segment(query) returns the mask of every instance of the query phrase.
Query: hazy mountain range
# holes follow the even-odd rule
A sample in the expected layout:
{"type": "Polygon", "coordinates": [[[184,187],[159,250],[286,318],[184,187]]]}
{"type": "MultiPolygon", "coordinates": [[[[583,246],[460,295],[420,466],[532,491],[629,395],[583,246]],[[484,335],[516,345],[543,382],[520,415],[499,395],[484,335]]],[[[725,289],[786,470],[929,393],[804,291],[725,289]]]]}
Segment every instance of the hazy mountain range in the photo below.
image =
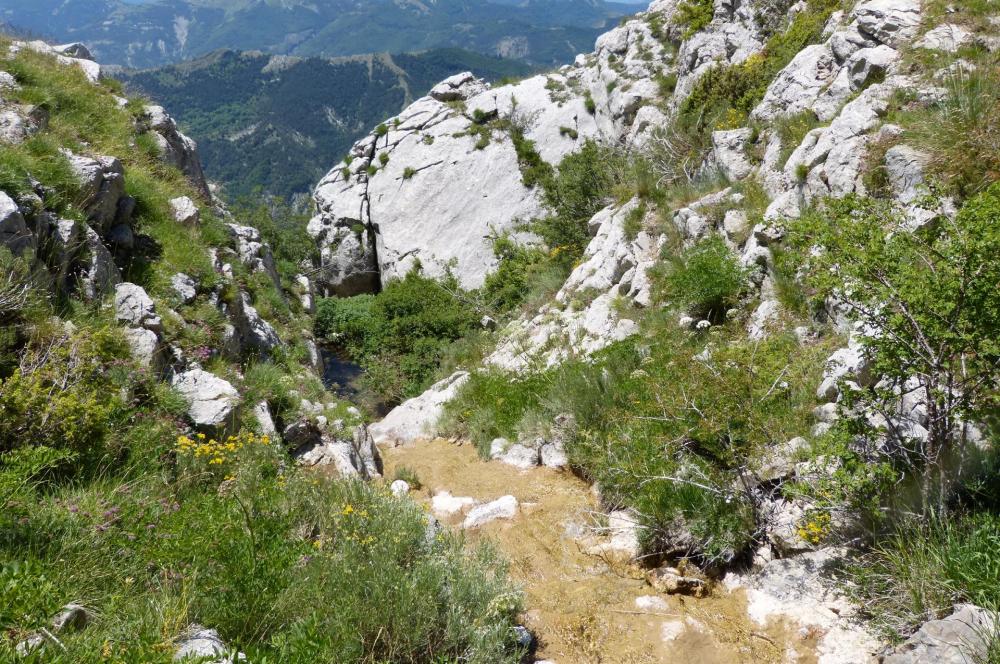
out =
{"type": "Polygon", "coordinates": [[[596,0],[268,0],[22,0],[4,0],[0,5],[0,20],[11,28],[57,41],[80,41],[87,44],[100,62],[140,68],[152,67],[197,57],[222,48],[308,56],[335,56],[379,52],[405,52],[442,47],[459,47],[490,55],[498,55],[546,65],[570,62],[575,54],[592,50],[594,39],[622,16],[634,12],[639,6],[596,0]]]}
{"type": "Polygon", "coordinates": [[[185,132],[197,139],[203,163],[210,178],[223,184],[230,199],[259,191],[288,198],[307,193],[328,168],[342,157],[353,142],[385,118],[392,116],[443,78],[466,69],[491,80],[525,74],[532,68],[523,63],[456,49],[438,49],[420,53],[397,55],[380,54],[337,58],[298,58],[251,52],[219,51],[192,61],[150,70],[115,72],[131,87],[169,108],[185,132]]]}

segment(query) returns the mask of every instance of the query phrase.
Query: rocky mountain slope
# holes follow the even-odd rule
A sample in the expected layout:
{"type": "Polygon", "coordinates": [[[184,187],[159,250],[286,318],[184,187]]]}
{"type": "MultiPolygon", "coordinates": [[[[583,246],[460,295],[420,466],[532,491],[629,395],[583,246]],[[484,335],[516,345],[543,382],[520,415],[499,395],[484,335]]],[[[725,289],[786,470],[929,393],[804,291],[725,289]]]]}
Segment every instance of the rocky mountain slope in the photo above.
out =
{"type": "Polygon", "coordinates": [[[198,141],[202,160],[215,181],[225,186],[227,197],[233,199],[256,192],[286,198],[305,197],[321,174],[376,122],[399,111],[448,75],[467,70],[489,80],[522,75],[531,70],[520,62],[487,57],[456,49],[439,49],[418,54],[393,56],[385,54],[336,59],[271,56],[258,52],[223,51],[177,65],[142,71],[117,71],[113,74],[138,93],[147,95],[170,108],[182,127],[198,141]]]}
{"type": "Polygon", "coordinates": [[[331,660],[411,658],[474,653],[483,661],[509,659],[521,649],[513,632],[517,598],[487,555],[467,554],[449,533],[438,533],[419,508],[377,488],[337,480],[380,478],[382,464],[358,409],[323,388],[319,353],[311,335],[310,294],[278,273],[270,245],[258,229],[241,223],[208,190],[195,142],[183,135],[163,108],[123,93],[81,45],[58,47],[0,37],[0,314],[3,330],[0,359],[0,476],[1,530],[0,659],[7,661],[173,661],[210,656],[237,659],[296,661],[315,656],[331,660]],[[406,613],[424,603],[423,620],[368,612],[365,598],[378,586],[398,599],[401,586],[415,588],[406,613]],[[480,616],[491,603],[489,628],[447,615],[454,610],[480,616]],[[297,636],[332,618],[322,630],[324,644],[297,636]],[[372,634],[359,632],[351,610],[371,621],[372,634]],[[318,571],[334,573],[324,591],[313,582],[318,571]],[[447,596],[462,588],[471,589],[464,599],[447,596]],[[306,608],[337,605],[336,614],[306,608]]]}
{"type": "Polygon", "coordinates": [[[360,139],[315,188],[316,213],[307,227],[317,250],[276,266],[277,236],[243,223],[210,196],[193,144],[159,106],[122,96],[80,45],[3,42],[0,172],[0,311],[5,324],[0,370],[0,545],[3,549],[0,653],[60,661],[169,661],[191,655],[226,661],[654,662],[677,654],[708,661],[927,662],[991,661],[997,641],[995,409],[999,398],[1000,206],[995,18],[989,2],[947,5],[931,0],[752,2],[658,1],[597,39],[594,51],[548,74],[496,87],[470,73],[450,77],[360,139]],[[360,363],[369,386],[397,407],[376,418],[323,389],[316,335],[360,363]]]}
{"type": "MultiPolygon", "coordinates": [[[[482,359],[394,411],[373,429],[377,444],[415,445],[440,433],[472,437],[484,457],[523,468],[567,465],[600,485],[604,509],[625,509],[647,543],[632,550],[655,560],[699,558],[708,577],[718,574],[717,548],[732,532],[690,502],[689,490],[731,506],[745,499],[753,535],[721,554],[729,563],[752,557],[752,571],[724,577],[732,587],[745,587],[754,621],[786,620],[809,637],[819,662],[947,661],[986,656],[987,643],[957,636],[958,612],[939,651],[922,630],[891,655],[843,593],[866,597],[882,611],[895,600],[871,596],[823,573],[849,562],[858,546],[879,539],[902,494],[846,469],[857,462],[907,483],[924,474],[924,501],[935,491],[929,472],[956,483],[936,449],[974,457],[993,449],[982,415],[996,397],[994,353],[984,350],[978,375],[990,388],[945,378],[908,352],[931,354],[928,325],[965,316],[953,293],[931,303],[902,284],[935,283],[945,272],[994,274],[995,262],[942,248],[995,216],[993,179],[964,161],[965,137],[993,135],[997,101],[981,73],[996,65],[995,15],[983,4],[962,8],[915,0],[863,0],[858,2],[730,3],[663,0],[597,39],[595,50],[554,72],[494,87],[470,74],[451,77],[361,140],[315,187],[317,214],[308,225],[321,253],[314,277],[319,293],[340,298],[378,292],[415,270],[448,281],[486,316],[482,359]],[[559,287],[513,311],[497,309],[497,286],[573,250],[572,236],[551,233],[566,222],[587,235],[559,287]],[[845,494],[844,480],[870,486],[880,514],[871,521],[845,494]],[[784,406],[803,409],[783,429],[762,406],[778,391],[785,391],[784,406]],[[880,260],[926,261],[930,272],[903,275],[877,265],[880,260]],[[573,187],[601,193],[585,216],[572,217],[573,187]],[[971,407],[960,416],[941,395],[962,392],[971,407]],[[752,398],[729,392],[745,364],[752,398]],[[567,435],[558,422],[572,416],[589,424],[567,435]],[[760,358],[771,352],[779,365],[764,370],[760,358]],[[764,448],[742,447],[759,434],[764,448]]],[[[959,324],[951,321],[938,342],[951,363],[959,324]]],[[[924,616],[947,616],[951,603],[945,598],[924,616]]],[[[960,497],[938,484],[940,507],[960,497]]],[[[965,328],[975,346],[991,334],[965,328]]],[[[913,631],[893,621],[895,639],[913,631]]],[[[950,598],[973,597],[951,585],[950,598]]]]}
{"type": "Polygon", "coordinates": [[[138,68],[154,67],[197,57],[218,49],[261,50],[277,54],[326,57],[376,52],[404,52],[443,47],[466,48],[486,55],[520,59],[541,64],[558,63],[589,47],[595,36],[612,22],[636,9],[631,5],[597,1],[469,2],[451,0],[423,3],[350,1],[314,3],[299,1],[185,0],[181,2],[161,2],[10,0],[0,7],[0,19],[16,29],[32,31],[55,41],[85,41],[102,62],[138,68]]]}

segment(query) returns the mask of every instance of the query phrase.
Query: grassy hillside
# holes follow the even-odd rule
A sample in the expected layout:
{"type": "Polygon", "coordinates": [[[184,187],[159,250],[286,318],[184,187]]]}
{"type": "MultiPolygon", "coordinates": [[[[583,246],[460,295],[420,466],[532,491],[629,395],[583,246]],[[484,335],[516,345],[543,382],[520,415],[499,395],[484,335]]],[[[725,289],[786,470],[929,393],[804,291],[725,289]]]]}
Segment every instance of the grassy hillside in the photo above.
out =
{"type": "MultiPolygon", "coordinates": [[[[88,82],[77,67],[27,49],[0,61],[18,85],[4,89],[4,108],[45,107],[50,120],[31,137],[0,148],[0,185],[8,221],[24,214],[35,243],[28,247],[4,234],[0,258],[0,662],[171,662],[183,636],[203,624],[254,662],[358,661],[431,662],[449,661],[516,662],[520,656],[512,628],[520,597],[506,582],[503,564],[487,550],[468,554],[456,537],[430,529],[424,513],[412,502],[392,496],[382,484],[341,481],[294,465],[285,446],[265,433],[250,406],[265,402],[280,426],[307,417],[299,398],[329,405],[323,413],[351,425],[359,419],[307,369],[302,330],[310,324],[288,283],[278,283],[240,262],[220,216],[178,170],[161,162],[156,142],[143,127],[144,99],[132,98],[122,105],[116,81],[88,82]],[[192,427],[188,403],[168,385],[168,370],[134,360],[127,329],[117,321],[113,292],[88,298],[55,267],[67,250],[86,264],[102,246],[59,248],[46,227],[94,231],[88,207],[96,192],[83,191],[65,149],[77,155],[115,155],[124,168],[124,193],[136,206],[125,216],[138,241],[120,258],[123,278],[147,290],[160,317],[155,334],[173,354],[172,371],[198,365],[236,386],[244,405],[219,429],[192,427]],[[269,354],[220,352],[231,305],[241,292],[276,329],[282,341],[269,354]],[[182,225],[172,216],[170,199],[191,197],[200,209],[201,223],[182,225]],[[169,281],[179,270],[191,277],[196,295],[180,302],[169,281]],[[51,619],[69,602],[84,607],[64,630],[52,626],[51,619]],[[231,262],[230,271],[215,268],[209,250],[231,262]],[[15,651],[33,638],[37,644],[23,657],[15,651]]],[[[8,54],[9,40],[0,38],[0,53],[8,54]]]]}
{"type": "Polygon", "coordinates": [[[354,141],[387,116],[391,116],[445,77],[468,69],[487,80],[523,75],[532,69],[526,64],[455,49],[439,49],[416,54],[363,56],[328,60],[319,58],[291,59],[276,66],[268,54],[222,51],[193,61],[152,70],[119,73],[130,89],[145,94],[170,109],[185,132],[197,140],[202,159],[213,180],[223,183],[230,197],[242,197],[258,191],[287,198],[308,192],[329,168],[340,159],[354,141]]]}

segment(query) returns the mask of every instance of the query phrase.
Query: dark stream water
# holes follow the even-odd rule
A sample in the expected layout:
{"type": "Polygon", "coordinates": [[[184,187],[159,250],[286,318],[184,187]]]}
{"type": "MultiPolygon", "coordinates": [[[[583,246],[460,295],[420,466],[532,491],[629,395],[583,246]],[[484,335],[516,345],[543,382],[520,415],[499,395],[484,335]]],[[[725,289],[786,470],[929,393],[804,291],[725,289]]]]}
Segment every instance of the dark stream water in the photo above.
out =
{"type": "Polygon", "coordinates": [[[357,364],[351,361],[347,354],[340,348],[324,346],[320,348],[320,353],[323,363],[323,372],[322,379],[326,388],[341,397],[348,399],[355,399],[361,394],[360,381],[365,371],[357,364]]]}

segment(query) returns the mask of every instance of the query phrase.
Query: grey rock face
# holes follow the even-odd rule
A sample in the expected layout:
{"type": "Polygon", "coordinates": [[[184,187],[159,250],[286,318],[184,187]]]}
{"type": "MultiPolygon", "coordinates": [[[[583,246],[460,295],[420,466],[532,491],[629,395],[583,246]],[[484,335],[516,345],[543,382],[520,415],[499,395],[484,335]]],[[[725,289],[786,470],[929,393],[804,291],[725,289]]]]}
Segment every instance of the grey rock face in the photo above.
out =
{"type": "MultiPolygon", "coordinates": [[[[647,25],[652,12],[669,26],[673,3],[655,3],[646,14],[625,22],[597,40],[594,53],[551,73],[492,88],[465,72],[450,78],[353,146],[349,158],[335,166],[318,184],[314,196],[318,213],[308,226],[321,251],[317,288],[325,293],[349,295],[373,290],[393,278],[404,275],[418,260],[429,275],[442,275],[448,266],[464,288],[477,288],[496,265],[490,238],[498,233],[517,232],[520,223],[544,213],[538,186],[525,186],[510,133],[493,120],[513,122],[545,162],[555,166],[590,137],[615,144],[643,145],[656,126],[667,119],[651,102],[660,98],[655,76],[673,69],[672,56],[647,25]]],[[[749,54],[741,32],[720,37],[720,50],[735,44],[734,60],[749,54]]],[[[752,14],[740,18],[752,24],[752,14]]],[[[706,52],[705,63],[715,60],[706,52]]],[[[518,233],[520,242],[531,239],[518,233]]]]}
{"type": "Polygon", "coordinates": [[[17,256],[25,251],[34,248],[34,237],[28,228],[24,218],[17,204],[5,193],[0,190],[0,246],[4,246],[17,256]]]}
{"type": "Polygon", "coordinates": [[[235,412],[240,400],[238,391],[227,381],[201,369],[192,369],[176,375],[171,382],[173,386],[189,403],[188,416],[196,426],[217,427],[224,425],[235,412]]]}
{"type": "Polygon", "coordinates": [[[279,336],[271,324],[262,317],[252,305],[248,294],[240,290],[236,304],[231,308],[230,316],[239,337],[241,348],[251,350],[266,355],[281,343],[279,336]]]}
{"type": "Polygon", "coordinates": [[[469,378],[468,372],[457,372],[450,377],[435,384],[422,394],[406,401],[392,410],[380,421],[369,426],[368,430],[375,444],[403,445],[434,437],[434,428],[444,409],[444,404],[455,396],[458,390],[469,378]]]}
{"type": "Polygon", "coordinates": [[[120,207],[125,191],[125,179],[124,168],[117,158],[106,156],[89,157],[66,153],[70,165],[80,182],[82,202],[81,206],[100,234],[104,235],[117,223],[128,223],[131,210],[127,203],[120,207]]]}
{"type": "Polygon", "coordinates": [[[178,298],[183,304],[189,304],[197,297],[197,284],[193,278],[183,273],[176,273],[171,278],[171,287],[178,298]]]}
{"type": "Polygon", "coordinates": [[[610,206],[595,215],[589,224],[595,234],[584,253],[583,260],[573,271],[554,299],[562,309],[549,305],[516,321],[503,331],[496,349],[486,360],[488,364],[510,371],[522,371],[537,362],[545,366],[552,366],[571,354],[588,354],[638,332],[638,324],[613,304],[620,297],[640,308],[651,302],[651,283],[646,273],[657,259],[664,238],[655,238],[644,229],[631,239],[625,229],[626,220],[640,206],[636,199],[622,206],[610,206]],[[590,294],[586,300],[580,298],[581,294],[590,294]]]}
{"type": "Polygon", "coordinates": [[[378,291],[380,283],[380,271],[375,249],[375,242],[368,228],[359,220],[351,224],[349,219],[331,220],[324,216],[317,216],[309,222],[308,231],[320,247],[321,268],[315,276],[318,287],[328,296],[348,297],[359,294],[378,291]]]}
{"type": "Polygon", "coordinates": [[[895,145],[886,152],[885,159],[886,171],[890,186],[897,200],[904,204],[913,203],[922,193],[921,188],[925,185],[924,168],[929,160],[929,156],[907,145],[895,145]]]}
{"type": "Polygon", "coordinates": [[[125,338],[129,345],[133,358],[143,366],[156,370],[161,368],[163,359],[159,339],[155,332],[142,328],[129,328],[124,331],[125,338]]]}
{"type": "Polygon", "coordinates": [[[262,238],[257,228],[235,224],[226,224],[234,243],[238,255],[242,263],[253,272],[265,272],[269,277],[281,293],[280,281],[270,247],[262,238]]]}
{"type": "Polygon", "coordinates": [[[753,130],[747,128],[713,132],[712,136],[715,161],[719,169],[728,180],[735,182],[747,177],[753,170],[753,165],[750,161],[747,152],[748,144],[753,130]]]}
{"type": "Polygon", "coordinates": [[[259,428],[262,435],[266,435],[272,437],[278,433],[267,401],[260,401],[253,409],[253,414],[258,423],[259,428]]]}
{"type": "Polygon", "coordinates": [[[362,423],[355,428],[349,440],[334,437],[323,431],[317,425],[310,423],[296,423],[285,430],[284,437],[286,443],[295,445],[294,455],[300,464],[308,466],[332,466],[340,477],[348,478],[352,477],[366,480],[381,477],[382,467],[381,457],[366,426],[362,423]]]}
{"type": "Polygon", "coordinates": [[[145,115],[139,120],[140,128],[153,131],[160,150],[161,160],[179,169],[206,200],[211,200],[211,194],[202,169],[196,143],[178,130],[175,122],[161,106],[150,105],[145,108],[145,115]]]}
{"type": "Polygon", "coordinates": [[[986,661],[989,650],[989,639],[998,629],[998,615],[974,605],[965,604],[957,606],[951,615],[941,620],[933,620],[923,624],[915,634],[880,660],[884,664],[968,664],[972,662],[986,661]]]}
{"type": "Polygon", "coordinates": [[[960,47],[970,42],[972,38],[971,32],[962,26],[954,24],[942,24],[930,30],[915,43],[916,47],[933,50],[939,50],[949,53],[957,52],[960,47]]]}
{"type": "Polygon", "coordinates": [[[919,27],[921,18],[920,4],[919,0],[870,0],[860,4],[855,8],[854,13],[861,31],[882,43],[895,47],[903,44],[912,39],[919,27]]]}
{"type": "Polygon", "coordinates": [[[121,274],[114,262],[112,255],[96,232],[87,225],[83,230],[84,247],[84,263],[79,277],[81,292],[85,299],[94,300],[109,292],[121,282],[121,274]]]}
{"type": "Polygon", "coordinates": [[[472,508],[467,515],[463,523],[463,529],[474,529],[499,519],[510,519],[517,515],[518,507],[518,501],[513,495],[506,495],[495,500],[472,508]]]}
{"type": "Polygon", "coordinates": [[[490,86],[470,72],[463,72],[452,76],[439,83],[432,88],[429,94],[434,99],[444,102],[464,100],[486,91],[490,86]]]}
{"type": "Polygon", "coordinates": [[[146,327],[154,330],[160,328],[162,323],[155,309],[155,304],[143,288],[135,284],[125,282],[117,285],[115,289],[115,308],[117,320],[133,327],[146,327]]]}

